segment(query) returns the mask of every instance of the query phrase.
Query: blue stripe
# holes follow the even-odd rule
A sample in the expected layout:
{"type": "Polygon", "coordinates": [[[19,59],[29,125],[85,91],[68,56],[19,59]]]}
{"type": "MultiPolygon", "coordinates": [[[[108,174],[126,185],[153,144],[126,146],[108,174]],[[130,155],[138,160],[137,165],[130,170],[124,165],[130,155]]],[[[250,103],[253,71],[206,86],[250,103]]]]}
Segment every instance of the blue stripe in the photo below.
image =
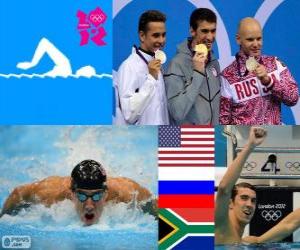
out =
{"type": "Polygon", "coordinates": [[[214,237],[212,236],[189,236],[181,242],[175,246],[172,250],[201,250],[199,249],[208,250],[214,250],[214,237]]]}
{"type": "Polygon", "coordinates": [[[159,194],[214,194],[214,181],[159,181],[159,194]]]}

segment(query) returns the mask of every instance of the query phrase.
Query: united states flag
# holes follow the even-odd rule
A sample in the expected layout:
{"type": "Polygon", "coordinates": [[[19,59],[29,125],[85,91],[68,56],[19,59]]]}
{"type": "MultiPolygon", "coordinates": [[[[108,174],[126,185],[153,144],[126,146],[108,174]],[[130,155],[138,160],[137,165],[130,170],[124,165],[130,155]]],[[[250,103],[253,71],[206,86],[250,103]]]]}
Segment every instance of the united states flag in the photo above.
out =
{"type": "Polygon", "coordinates": [[[214,166],[214,128],[208,127],[193,127],[159,126],[159,166],[164,167],[173,166],[171,167],[179,166],[177,167],[184,166],[207,167],[214,166]]]}
{"type": "Polygon", "coordinates": [[[199,249],[199,245],[203,246],[203,249],[214,249],[214,154],[214,128],[206,126],[159,126],[159,145],[158,154],[159,176],[159,194],[160,224],[159,228],[160,234],[159,249],[199,249]]]}

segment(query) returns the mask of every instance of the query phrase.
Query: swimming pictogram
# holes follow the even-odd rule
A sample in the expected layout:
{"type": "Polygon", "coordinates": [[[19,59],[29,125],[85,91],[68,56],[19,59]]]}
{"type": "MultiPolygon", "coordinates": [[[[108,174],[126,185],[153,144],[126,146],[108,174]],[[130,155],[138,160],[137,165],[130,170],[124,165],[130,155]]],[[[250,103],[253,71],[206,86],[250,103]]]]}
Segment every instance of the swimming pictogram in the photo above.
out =
{"type": "Polygon", "coordinates": [[[89,78],[94,77],[100,78],[105,77],[112,78],[111,74],[106,74],[104,73],[100,75],[96,73],[96,71],[94,67],[90,65],[87,65],[80,68],[75,73],[72,73],[72,68],[71,63],[67,56],[61,51],[51,42],[46,38],[42,38],[39,42],[32,57],[31,61],[21,62],[17,63],[16,67],[23,70],[28,70],[37,66],[40,62],[43,57],[47,54],[52,61],[54,65],[50,70],[44,73],[40,74],[35,73],[31,74],[4,74],[0,73],[0,77],[8,78],[13,77],[19,78],[24,77],[32,78],[35,77],[43,78],[46,77],[53,77],[51,78],[59,77],[63,77],[65,78],[70,77],[77,78],[81,77],[85,77],[89,78]]]}

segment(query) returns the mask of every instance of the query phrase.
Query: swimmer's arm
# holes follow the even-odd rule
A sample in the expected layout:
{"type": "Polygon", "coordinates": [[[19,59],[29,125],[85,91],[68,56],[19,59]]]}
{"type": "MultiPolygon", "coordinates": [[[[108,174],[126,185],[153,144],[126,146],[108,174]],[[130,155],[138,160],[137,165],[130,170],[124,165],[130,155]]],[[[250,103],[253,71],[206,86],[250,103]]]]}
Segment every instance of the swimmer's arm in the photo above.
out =
{"type": "Polygon", "coordinates": [[[143,212],[146,213],[147,213],[153,216],[157,219],[158,219],[158,212],[157,199],[151,199],[151,200],[141,203],[140,202],[140,207],[143,212]]]}
{"type": "Polygon", "coordinates": [[[219,184],[218,188],[216,201],[215,218],[216,225],[220,224],[227,223],[228,212],[231,195],[232,190],[239,177],[242,170],[242,168],[247,158],[252,151],[252,148],[250,144],[247,144],[234,160],[228,168],[224,176],[219,184]]]}
{"type": "Polygon", "coordinates": [[[228,168],[218,187],[217,197],[216,199],[215,220],[216,226],[221,225],[227,224],[228,218],[228,213],[229,205],[231,194],[233,188],[240,176],[243,167],[249,155],[253,150],[256,146],[262,143],[266,136],[266,132],[263,128],[251,127],[249,134],[248,142],[234,160],[228,168]],[[258,134],[262,136],[259,137],[255,136],[258,134]]]}
{"type": "Polygon", "coordinates": [[[259,237],[253,238],[254,236],[247,237],[242,240],[250,243],[261,243],[276,242],[280,241],[285,238],[291,234],[297,229],[300,227],[300,208],[299,208],[289,214],[276,225],[259,237]],[[256,240],[256,242],[253,242],[253,240],[256,240]]]}
{"type": "Polygon", "coordinates": [[[259,238],[261,237],[255,236],[247,236],[246,238],[245,236],[242,240],[243,244],[244,243],[256,244],[259,243],[259,238]]]}
{"type": "Polygon", "coordinates": [[[145,188],[139,184],[133,181],[133,182],[135,185],[136,190],[137,194],[137,199],[138,205],[142,210],[145,213],[147,213],[154,216],[154,217],[158,218],[158,210],[157,199],[153,198],[152,195],[149,190],[145,188]]]}
{"type": "Polygon", "coordinates": [[[133,180],[125,177],[116,177],[114,178],[108,178],[107,184],[108,186],[108,193],[106,201],[110,201],[130,203],[133,202],[134,206],[139,207],[143,212],[148,213],[152,215],[157,217],[158,211],[157,199],[153,198],[153,197],[149,190],[145,188],[133,180]]]}
{"type": "Polygon", "coordinates": [[[28,204],[33,202],[33,194],[32,196],[33,187],[30,183],[29,185],[26,185],[15,188],[13,191],[6,200],[4,204],[3,208],[1,212],[1,216],[5,214],[11,214],[17,211],[23,207],[26,207],[28,204]]]}

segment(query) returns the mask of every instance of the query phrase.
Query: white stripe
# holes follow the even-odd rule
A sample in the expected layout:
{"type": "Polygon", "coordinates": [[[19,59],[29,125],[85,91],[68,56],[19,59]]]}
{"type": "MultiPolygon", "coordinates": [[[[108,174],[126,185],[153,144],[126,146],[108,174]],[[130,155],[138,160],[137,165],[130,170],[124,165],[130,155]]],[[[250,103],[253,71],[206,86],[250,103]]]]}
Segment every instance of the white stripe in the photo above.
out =
{"type": "Polygon", "coordinates": [[[198,145],[196,144],[200,145],[205,144],[209,144],[214,145],[214,141],[181,141],[181,144],[184,145],[198,145]]]}
{"type": "Polygon", "coordinates": [[[181,138],[214,138],[214,135],[181,135],[181,138]]]}
{"type": "Polygon", "coordinates": [[[185,235],[190,236],[199,236],[197,237],[206,236],[215,236],[215,234],[213,233],[189,233],[185,235]]]}
{"type": "Polygon", "coordinates": [[[159,180],[214,180],[215,174],[215,169],[212,167],[159,167],[158,170],[158,174],[159,180]]]}
{"type": "Polygon", "coordinates": [[[179,163],[186,164],[193,163],[198,164],[196,163],[203,164],[214,164],[214,160],[159,160],[158,163],[161,164],[181,164],[179,163]]]}
{"type": "Polygon", "coordinates": [[[216,223],[212,222],[187,222],[188,225],[213,225],[216,223]]]}
{"type": "Polygon", "coordinates": [[[182,148],[176,147],[161,147],[160,146],[159,151],[209,151],[214,152],[214,146],[210,146],[212,147],[186,147],[182,148]]]}
{"type": "Polygon", "coordinates": [[[165,250],[170,250],[175,246],[187,238],[187,237],[192,236],[202,237],[207,236],[214,236],[214,234],[206,233],[201,234],[203,233],[196,234],[194,233],[189,233],[179,239],[169,247],[165,250]]]}
{"type": "Polygon", "coordinates": [[[175,153],[171,154],[158,154],[159,157],[176,157],[180,158],[189,157],[214,157],[214,154],[197,154],[199,153],[191,154],[178,154],[175,153]]]}
{"type": "Polygon", "coordinates": [[[181,131],[184,132],[214,132],[214,128],[181,128],[181,131]]]}

